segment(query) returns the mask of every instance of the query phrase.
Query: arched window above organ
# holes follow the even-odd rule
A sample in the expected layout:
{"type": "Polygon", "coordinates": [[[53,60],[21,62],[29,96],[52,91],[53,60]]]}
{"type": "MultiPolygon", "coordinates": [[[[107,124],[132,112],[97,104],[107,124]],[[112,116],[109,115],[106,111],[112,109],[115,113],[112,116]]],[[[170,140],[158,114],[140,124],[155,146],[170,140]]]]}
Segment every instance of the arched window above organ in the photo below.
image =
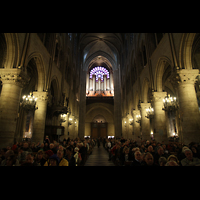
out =
{"type": "Polygon", "coordinates": [[[101,78],[101,81],[103,81],[103,76],[106,75],[107,75],[107,79],[110,78],[109,73],[109,71],[105,68],[101,66],[96,66],[98,67],[94,67],[94,68],[90,70],[90,79],[92,79],[92,76],[95,75],[96,76],[96,80],[98,80],[98,78],[101,78]]]}

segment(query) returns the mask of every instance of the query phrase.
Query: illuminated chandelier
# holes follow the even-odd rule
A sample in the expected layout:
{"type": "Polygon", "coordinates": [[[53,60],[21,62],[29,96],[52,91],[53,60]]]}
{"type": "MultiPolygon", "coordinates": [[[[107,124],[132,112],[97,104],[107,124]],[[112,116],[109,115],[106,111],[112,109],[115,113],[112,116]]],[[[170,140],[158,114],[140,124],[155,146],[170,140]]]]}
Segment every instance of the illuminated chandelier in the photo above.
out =
{"type": "Polygon", "coordinates": [[[153,118],[154,114],[154,109],[152,107],[148,107],[150,108],[146,109],[146,116],[144,117],[149,118],[153,118]]]}
{"type": "Polygon", "coordinates": [[[178,109],[178,103],[176,99],[176,97],[170,97],[170,94],[167,95],[169,96],[166,96],[163,100],[163,110],[168,111],[173,111],[178,109]]]}
{"type": "Polygon", "coordinates": [[[67,114],[61,114],[60,117],[60,123],[64,123],[66,120],[66,118],[67,114]]]}
{"type": "Polygon", "coordinates": [[[129,118],[129,124],[132,125],[133,125],[133,118],[129,118]]]}
{"type": "Polygon", "coordinates": [[[139,123],[141,122],[141,115],[139,114],[140,115],[136,115],[136,122],[139,123]]]}
{"type": "Polygon", "coordinates": [[[26,96],[25,94],[22,98],[22,103],[21,101],[20,105],[27,110],[34,110],[39,108],[35,106],[37,105],[36,104],[37,98],[34,97],[32,93],[29,94],[31,95],[26,96]]]}

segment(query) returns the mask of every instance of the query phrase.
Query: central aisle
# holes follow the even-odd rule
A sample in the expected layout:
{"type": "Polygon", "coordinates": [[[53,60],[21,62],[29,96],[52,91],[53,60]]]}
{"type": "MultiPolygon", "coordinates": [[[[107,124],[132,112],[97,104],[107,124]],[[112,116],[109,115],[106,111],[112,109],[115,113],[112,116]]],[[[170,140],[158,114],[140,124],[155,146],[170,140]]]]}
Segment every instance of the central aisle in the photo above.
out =
{"type": "Polygon", "coordinates": [[[108,161],[109,157],[109,155],[107,151],[106,151],[102,145],[102,144],[101,142],[101,146],[98,148],[97,144],[93,149],[93,152],[92,153],[87,160],[84,166],[115,166],[112,161],[108,161]]]}

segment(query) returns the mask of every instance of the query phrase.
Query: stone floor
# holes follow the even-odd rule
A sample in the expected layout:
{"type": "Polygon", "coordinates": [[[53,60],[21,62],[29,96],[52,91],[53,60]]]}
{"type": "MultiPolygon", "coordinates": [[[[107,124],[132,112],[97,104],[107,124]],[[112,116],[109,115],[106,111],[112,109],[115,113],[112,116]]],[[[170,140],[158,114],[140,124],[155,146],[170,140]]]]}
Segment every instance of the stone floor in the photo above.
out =
{"type": "Polygon", "coordinates": [[[113,162],[112,161],[108,161],[109,157],[109,154],[108,153],[102,145],[102,144],[101,142],[101,146],[98,148],[97,144],[93,149],[93,152],[92,153],[87,160],[84,166],[115,166],[113,162]]]}

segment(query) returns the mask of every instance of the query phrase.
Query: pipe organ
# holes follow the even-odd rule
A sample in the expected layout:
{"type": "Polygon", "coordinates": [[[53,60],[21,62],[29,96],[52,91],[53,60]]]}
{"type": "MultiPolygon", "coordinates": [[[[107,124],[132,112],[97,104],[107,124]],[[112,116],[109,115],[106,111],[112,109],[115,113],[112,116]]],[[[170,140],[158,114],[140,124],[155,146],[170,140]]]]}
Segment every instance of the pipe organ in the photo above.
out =
{"type": "Polygon", "coordinates": [[[86,96],[99,96],[97,95],[106,96],[114,96],[114,89],[113,78],[113,74],[109,72],[106,68],[100,66],[92,68],[88,74],[87,72],[86,79],[86,96]]]}

